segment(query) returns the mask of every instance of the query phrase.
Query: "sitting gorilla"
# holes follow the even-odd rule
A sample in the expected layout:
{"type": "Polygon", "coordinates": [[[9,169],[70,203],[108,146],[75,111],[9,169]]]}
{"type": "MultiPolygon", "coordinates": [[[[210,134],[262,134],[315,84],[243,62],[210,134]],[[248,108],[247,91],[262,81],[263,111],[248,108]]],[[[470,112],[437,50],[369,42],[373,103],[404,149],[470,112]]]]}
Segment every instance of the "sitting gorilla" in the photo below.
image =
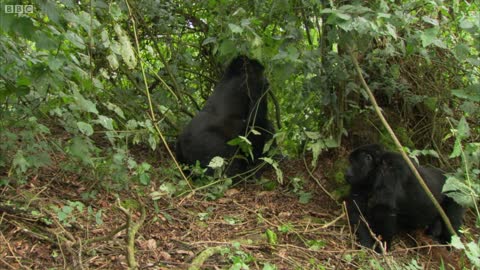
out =
{"type": "MultiPolygon", "coordinates": [[[[450,242],[451,235],[436,209],[401,155],[397,153],[384,151],[380,145],[367,145],[354,150],[349,157],[351,165],[346,174],[346,178],[353,188],[347,202],[347,210],[350,217],[351,226],[359,226],[357,232],[360,243],[367,247],[373,247],[375,243],[365,223],[360,221],[360,214],[363,214],[371,229],[376,235],[380,235],[382,241],[386,242],[388,249],[393,236],[399,231],[409,231],[420,228],[426,228],[428,233],[441,242],[446,243],[450,242]]],[[[462,223],[464,209],[451,198],[441,193],[446,178],[440,170],[416,165],[416,167],[432,193],[444,210],[452,223],[453,227],[457,232],[462,223]]]]}
{"type": "MultiPolygon", "coordinates": [[[[238,56],[227,67],[225,73],[204,106],[185,128],[177,140],[176,149],[176,156],[178,161],[185,164],[193,165],[199,160],[201,167],[206,167],[214,156],[218,156],[229,159],[235,157],[238,150],[237,146],[228,145],[227,142],[241,135],[246,136],[251,143],[254,161],[261,156],[265,143],[272,138],[273,128],[272,124],[268,119],[267,98],[268,82],[263,73],[264,67],[257,61],[244,56],[238,56]],[[258,131],[253,134],[252,129],[258,131]]],[[[225,172],[230,176],[245,171],[250,163],[246,159],[234,158],[225,172]]]]}
{"type": "Polygon", "coordinates": [[[370,234],[368,227],[365,222],[361,222],[361,214],[366,218],[368,205],[368,201],[370,197],[375,179],[377,167],[384,152],[383,147],[377,144],[371,144],[359,147],[349,154],[349,158],[350,166],[345,174],[346,181],[350,184],[350,193],[346,201],[347,210],[349,218],[349,223],[353,230],[356,228],[357,236],[360,243],[366,247],[372,247],[375,243],[370,234]]]}

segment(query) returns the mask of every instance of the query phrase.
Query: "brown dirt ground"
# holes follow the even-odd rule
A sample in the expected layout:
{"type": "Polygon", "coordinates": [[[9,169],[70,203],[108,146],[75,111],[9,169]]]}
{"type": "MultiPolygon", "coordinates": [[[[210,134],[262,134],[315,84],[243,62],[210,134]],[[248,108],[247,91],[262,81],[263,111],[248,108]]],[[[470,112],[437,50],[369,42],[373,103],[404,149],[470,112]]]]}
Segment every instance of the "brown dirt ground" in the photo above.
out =
{"type": "MultiPolygon", "coordinates": [[[[399,237],[393,243],[392,251],[384,256],[356,247],[341,204],[334,201],[319,187],[319,183],[328,190],[335,189],[324,176],[322,172],[332,165],[332,155],[325,155],[319,163],[324,165],[312,173],[319,180],[318,184],[307,174],[302,160],[284,161],[281,165],[286,180],[298,177],[305,179],[304,191],[313,192],[313,197],[308,203],[302,204],[289,186],[280,186],[269,192],[255,183],[238,185],[228,190],[222,198],[212,201],[206,200],[202,191],[175,198],[165,196],[154,203],[148,194],[158,189],[160,179],[147,188],[136,186],[119,194],[122,201],[131,200],[142,202],[146,209],[146,221],[140,229],[135,239],[136,259],[142,269],[186,269],[201,252],[210,247],[227,247],[227,251],[210,256],[203,264],[202,269],[227,269],[240,258],[249,265],[250,269],[264,269],[265,264],[275,265],[279,269],[373,269],[377,260],[386,269],[393,268],[394,263],[409,263],[413,258],[426,269],[438,269],[441,258],[455,268],[466,261],[463,254],[437,245],[420,232],[399,237]],[[278,238],[276,242],[267,240],[266,230],[272,230],[278,238]],[[286,232],[279,232],[279,226],[290,226],[286,232]],[[311,240],[318,240],[316,248],[311,248],[311,240]]],[[[91,242],[87,239],[105,236],[127,223],[125,216],[116,206],[116,197],[112,194],[102,190],[93,200],[84,201],[79,194],[92,188],[92,184],[79,180],[79,175],[66,175],[56,168],[51,168],[31,177],[27,185],[15,187],[5,187],[0,190],[0,269],[126,269],[126,231],[122,230],[111,237],[91,242]],[[74,212],[75,220],[70,220],[69,225],[61,223],[51,205],[63,207],[69,202],[81,201],[95,212],[101,210],[103,224],[98,225],[93,215],[86,210],[74,212]]],[[[274,173],[268,170],[263,177],[274,179],[274,173]]],[[[139,220],[140,212],[134,212],[133,221],[139,220]]],[[[472,224],[472,216],[466,224],[472,224]]]]}

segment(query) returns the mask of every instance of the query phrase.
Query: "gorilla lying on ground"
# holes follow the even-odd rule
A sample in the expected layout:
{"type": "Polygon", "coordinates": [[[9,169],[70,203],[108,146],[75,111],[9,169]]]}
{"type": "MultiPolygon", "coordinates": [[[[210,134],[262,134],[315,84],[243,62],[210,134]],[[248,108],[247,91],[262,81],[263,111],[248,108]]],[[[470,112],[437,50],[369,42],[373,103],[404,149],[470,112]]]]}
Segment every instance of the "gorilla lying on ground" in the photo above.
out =
{"type": "MultiPolygon", "coordinates": [[[[178,161],[185,164],[193,165],[199,160],[201,167],[206,167],[214,156],[218,156],[229,159],[239,154],[237,146],[228,145],[227,142],[241,135],[246,137],[251,142],[254,161],[261,156],[265,143],[272,138],[273,128],[272,124],[268,119],[267,98],[268,82],[263,73],[264,67],[257,61],[244,56],[237,56],[228,66],[223,77],[216,87],[204,106],[185,128],[178,138],[176,146],[176,156],[178,161]],[[258,132],[253,133],[252,129],[258,132]]],[[[252,162],[244,158],[234,158],[225,172],[230,176],[245,171],[252,162]]]]}
{"type": "MultiPolygon", "coordinates": [[[[420,185],[401,155],[397,153],[384,151],[380,145],[374,144],[362,146],[356,149],[350,154],[349,159],[351,165],[346,174],[346,179],[351,185],[351,193],[347,200],[347,210],[352,228],[358,226],[357,233],[360,244],[370,248],[374,246],[375,242],[367,226],[361,219],[361,214],[365,217],[368,225],[375,235],[380,235],[380,239],[387,244],[387,248],[390,248],[390,243],[394,235],[401,231],[409,231],[421,228],[426,228],[428,233],[442,243],[447,243],[451,241],[451,235],[435,207],[420,185]]],[[[427,168],[416,164],[416,167],[432,193],[444,210],[449,218],[453,227],[457,232],[462,223],[464,209],[451,198],[441,192],[446,178],[440,170],[435,168],[427,168]]]]}

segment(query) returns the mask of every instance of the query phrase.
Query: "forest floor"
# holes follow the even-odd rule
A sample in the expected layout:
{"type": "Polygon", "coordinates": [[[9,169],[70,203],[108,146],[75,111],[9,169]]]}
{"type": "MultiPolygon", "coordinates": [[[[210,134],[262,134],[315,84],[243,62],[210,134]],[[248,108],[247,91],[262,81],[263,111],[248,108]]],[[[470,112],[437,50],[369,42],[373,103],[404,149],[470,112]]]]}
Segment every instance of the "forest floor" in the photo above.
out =
{"type": "MultiPolygon", "coordinates": [[[[281,167],[286,179],[297,177],[307,180],[302,189],[313,194],[306,204],[301,202],[290,186],[278,186],[272,190],[267,190],[257,183],[242,183],[227,190],[221,198],[209,201],[201,191],[178,197],[163,196],[154,202],[148,194],[157,190],[160,183],[153,178],[150,187],[137,187],[117,193],[121,201],[145,205],[146,218],[135,237],[135,257],[141,269],[188,269],[199,256],[205,259],[200,269],[439,269],[441,260],[458,270],[467,260],[462,253],[436,244],[421,232],[395,238],[391,251],[384,255],[379,255],[370,250],[360,249],[354,241],[342,203],[335,201],[322,190],[320,184],[327,190],[335,189],[322,173],[333,162],[327,157],[323,157],[319,164],[325,164],[313,172],[316,182],[306,172],[303,160],[283,161],[281,167]]],[[[0,269],[127,269],[126,217],[119,209],[116,196],[112,192],[102,191],[88,199],[82,198],[81,193],[92,189],[92,184],[80,179],[79,175],[68,175],[53,166],[30,178],[27,184],[15,187],[5,186],[0,189],[0,269]],[[87,207],[83,208],[74,202],[81,202],[87,207]]],[[[132,222],[140,221],[140,211],[134,211],[132,222]]],[[[263,177],[275,179],[274,171],[266,171],[263,177]]],[[[473,222],[467,217],[467,226],[473,222]]]]}

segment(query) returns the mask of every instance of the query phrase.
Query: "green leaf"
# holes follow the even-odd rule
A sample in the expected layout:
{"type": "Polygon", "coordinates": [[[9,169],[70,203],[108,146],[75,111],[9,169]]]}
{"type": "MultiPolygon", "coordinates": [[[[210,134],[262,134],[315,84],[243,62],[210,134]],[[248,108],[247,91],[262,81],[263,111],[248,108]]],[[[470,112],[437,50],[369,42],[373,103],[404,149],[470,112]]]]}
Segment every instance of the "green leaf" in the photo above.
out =
{"type": "Polygon", "coordinates": [[[223,218],[226,223],[230,225],[235,225],[237,223],[237,219],[234,217],[228,216],[224,216],[223,218]]]}
{"type": "Polygon", "coordinates": [[[474,24],[468,19],[470,18],[466,18],[462,20],[461,21],[459,26],[463,29],[470,29],[474,27],[474,24]]]}
{"type": "Polygon", "coordinates": [[[311,199],[313,196],[311,192],[309,192],[299,191],[299,201],[301,204],[305,204],[309,203],[311,199]]]}
{"type": "Polygon", "coordinates": [[[129,120],[128,119],[126,126],[127,129],[130,130],[135,130],[138,126],[139,125],[137,121],[133,119],[129,120]]]}
{"type": "Polygon", "coordinates": [[[115,21],[117,21],[122,18],[122,13],[121,9],[118,5],[117,3],[113,2],[109,7],[109,12],[112,17],[115,21]]]}
{"type": "Polygon", "coordinates": [[[251,131],[253,135],[261,135],[261,132],[257,131],[257,130],[253,128],[249,131],[251,131]]]}
{"type": "Polygon", "coordinates": [[[146,172],[151,171],[149,170],[153,167],[148,163],[146,162],[142,162],[138,168],[139,171],[142,172],[146,172]]]}
{"type": "Polygon", "coordinates": [[[116,55],[115,54],[111,54],[106,57],[108,62],[109,62],[109,64],[112,69],[113,70],[117,70],[119,67],[119,63],[116,55]]]}
{"type": "Polygon", "coordinates": [[[427,16],[423,16],[422,19],[423,21],[435,26],[438,26],[439,25],[438,20],[432,18],[427,16]]]}
{"type": "Polygon", "coordinates": [[[278,268],[273,264],[271,264],[267,262],[268,263],[264,263],[262,270],[277,270],[278,268]]]}
{"type": "Polygon", "coordinates": [[[87,136],[91,136],[93,133],[93,129],[91,125],[87,123],[83,122],[79,121],[81,122],[77,122],[77,127],[79,128],[80,132],[86,135],[87,136]]]}
{"type": "Polygon", "coordinates": [[[467,87],[463,89],[453,90],[451,91],[454,96],[471,101],[478,102],[480,102],[480,83],[475,83],[477,84],[472,84],[467,87]]]}
{"type": "Polygon", "coordinates": [[[62,207],[62,212],[68,215],[69,214],[71,214],[73,212],[74,208],[68,205],[66,205],[62,207]]]}
{"type": "Polygon", "coordinates": [[[217,156],[213,158],[212,159],[207,166],[213,169],[217,169],[222,168],[225,164],[224,158],[217,156]]]}
{"type": "Polygon", "coordinates": [[[277,161],[276,161],[271,158],[265,157],[260,158],[260,160],[262,160],[271,165],[274,169],[276,174],[277,182],[281,184],[283,184],[283,173],[279,166],[277,161]]]}
{"type": "Polygon", "coordinates": [[[458,136],[463,139],[466,138],[470,137],[471,133],[470,134],[470,129],[465,117],[463,115],[459,122],[457,126],[457,128],[458,136]]]}
{"type": "Polygon", "coordinates": [[[121,46],[120,51],[123,60],[127,65],[129,69],[132,69],[136,67],[137,61],[134,50],[132,46],[128,36],[125,34],[123,30],[119,24],[115,24],[114,29],[118,37],[121,46]]]}
{"type": "Polygon", "coordinates": [[[202,46],[212,43],[216,43],[217,41],[216,37],[210,37],[206,38],[202,43],[202,46]]]}
{"type": "Polygon", "coordinates": [[[278,238],[275,232],[269,229],[267,229],[265,233],[267,240],[270,245],[274,246],[278,244],[278,238]]]}
{"type": "MultiPolygon", "coordinates": [[[[33,38],[35,42],[37,48],[41,50],[52,50],[56,48],[58,48],[58,41],[50,38],[47,34],[42,31],[36,31],[34,36],[33,38]]],[[[48,63],[49,65],[50,67],[50,63],[48,63]]],[[[54,58],[56,57],[51,57],[54,58]]]]}
{"type": "Polygon", "coordinates": [[[329,137],[329,138],[324,139],[325,146],[328,148],[335,148],[339,146],[339,143],[333,138],[329,137]]]}
{"type": "Polygon", "coordinates": [[[465,247],[463,243],[461,241],[460,237],[459,237],[455,235],[453,236],[452,237],[451,245],[455,248],[461,250],[465,249],[465,247]]]}
{"type": "Polygon", "coordinates": [[[85,49],[85,43],[83,39],[77,34],[69,30],[65,35],[65,38],[70,41],[73,45],[80,49],[85,49]]]}
{"type": "Polygon", "coordinates": [[[325,247],[326,246],[326,242],[321,240],[308,240],[307,242],[307,246],[308,244],[310,250],[317,251],[325,247]]]}
{"type": "Polygon", "coordinates": [[[232,32],[233,33],[241,33],[243,32],[243,28],[235,24],[229,23],[228,25],[230,29],[232,32]]]}
{"type": "Polygon", "coordinates": [[[432,44],[436,39],[437,33],[438,35],[439,29],[436,27],[432,27],[434,28],[430,28],[423,31],[420,36],[422,43],[422,45],[424,48],[432,44]]]}
{"type": "Polygon", "coordinates": [[[117,115],[123,119],[125,119],[125,117],[122,109],[117,105],[110,102],[106,102],[105,104],[109,110],[110,110],[114,111],[117,115]]]}
{"type": "Polygon", "coordinates": [[[149,194],[152,199],[153,201],[158,200],[165,196],[170,196],[174,195],[177,189],[175,185],[173,183],[165,182],[167,183],[163,183],[159,188],[159,191],[155,191],[149,194]]]}
{"type": "Polygon", "coordinates": [[[300,53],[297,48],[293,46],[289,46],[288,48],[287,46],[287,59],[292,62],[294,62],[299,59],[300,53]]]}
{"type": "Polygon", "coordinates": [[[468,243],[467,244],[467,253],[466,251],[467,256],[469,259],[475,266],[480,267],[480,248],[479,243],[474,243],[476,242],[472,241],[468,243]]]}
{"type": "Polygon", "coordinates": [[[13,166],[16,168],[18,168],[20,172],[25,173],[30,166],[30,165],[24,156],[22,150],[18,150],[14,156],[13,162],[13,166]]]}
{"type": "Polygon", "coordinates": [[[243,153],[249,156],[253,159],[252,146],[251,142],[244,136],[239,136],[227,142],[228,145],[234,146],[238,146],[242,152],[243,153]]]}
{"type": "Polygon", "coordinates": [[[459,204],[463,206],[470,206],[474,205],[474,202],[471,195],[472,194],[474,193],[471,188],[464,183],[458,179],[452,176],[451,176],[449,177],[448,177],[443,187],[442,192],[446,194],[448,196],[452,198],[459,204]]]}
{"type": "Polygon", "coordinates": [[[278,231],[282,232],[283,233],[287,233],[293,231],[293,227],[292,224],[288,223],[289,224],[283,224],[277,227],[278,231]]]}
{"type": "Polygon", "coordinates": [[[398,38],[397,33],[395,26],[391,25],[392,24],[388,24],[386,25],[387,33],[396,40],[398,38]]]}
{"type": "Polygon", "coordinates": [[[155,150],[157,146],[157,142],[158,142],[157,138],[154,134],[150,133],[148,138],[148,142],[152,150],[155,150]]]}
{"type": "Polygon", "coordinates": [[[75,110],[79,110],[85,112],[89,112],[93,113],[98,114],[95,103],[94,103],[91,101],[86,99],[81,95],[79,91],[75,90],[74,91],[74,97],[75,103],[71,105],[71,109],[75,110]]]}
{"type": "Polygon", "coordinates": [[[98,123],[104,127],[105,129],[110,130],[114,130],[113,123],[113,119],[109,118],[111,117],[102,116],[104,115],[99,115],[98,118],[98,120],[93,121],[97,123],[98,123]]]}
{"type": "Polygon", "coordinates": [[[145,186],[150,184],[150,178],[149,174],[145,173],[141,173],[143,174],[140,174],[139,179],[141,184],[145,186]]]}
{"type": "Polygon", "coordinates": [[[95,220],[97,225],[102,225],[103,223],[102,214],[102,210],[100,209],[95,215],[95,220]]]}
{"type": "Polygon", "coordinates": [[[85,206],[82,202],[78,201],[73,201],[75,202],[69,202],[69,205],[77,209],[77,211],[82,212],[83,212],[83,211],[85,207],[85,206]]]}
{"type": "Polygon", "coordinates": [[[462,147],[461,143],[461,139],[458,135],[455,140],[454,145],[452,152],[449,157],[449,158],[453,158],[458,157],[461,155],[461,147],[462,147]]]}
{"type": "MultiPolygon", "coordinates": [[[[16,17],[13,24],[11,26],[12,30],[17,33],[18,33],[20,37],[23,37],[30,40],[35,32],[35,28],[32,21],[29,17],[25,17],[23,16],[21,17],[16,17]]],[[[0,12],[2,12],[0,17],[4,16],[3,10],[0,10],[0,12]]],[[[3,4],[1,7],[3,8],[3,4]]]]}
{"type": "Polygon", "coordinates": [[[55,2],[45,1],[40,1],[38,3],[42,11],[47,15],[49,19],[57,24],[60,24],[60,20],[59,11],[55,2]]]}
{"type": "Polygon", "coordinates": [[[453,51],[458,60],[462,61],[467,59],[471,55],[470,48],[467,44],[461,43],[459,44],[458,44],[454,47],[453,51]]]}
{"type": "Polygon", "coordinates": [[[336,16],[337,17],[343,20],[347,20],[345,21],[351,20],[351,15],[343,13],[337,11],[337,12],[334,13],[336,16]]]}
{"type": "Polygon", "coordinates": [[[60,72],[62,67],[64,67],[66,63],[64,59],[56,56],[49,55],[48,63],[47,63],[50,70],[54,72],[60,72]]]}
{"type": "Polygon", "coordinates": [[[59,220],[60,221],[62,222],[68,219],[68,214],[64,213],[66,212],[61,212],[61,211],[57,213],[57,216],[59,220]]]}
{"type": "Polygon", "coordinates": [[[106,48],[109,48],[111,43],[110,42],[109,36],[108,32],[104,29],[103,31],[102,29],[101,36],[101,41],[102,45],[106,48]]]}
{"type": "Polygon", "coordinates": [[[232,40],[228,39],[223,41],[222,41],[219,46],[218,50],[221,56],[222,55],[230,55],[236,52],[235,51],[236,46],[234,42],[232,40]]]}
{"type": "Polygon", "coordinates": [[[71,141],[69,146],[67,150],[71,155],[81,160],[86,164],[90,164],[92,163],[90,151],[90,146],[83,138],[76,136],[71,141]]]}

